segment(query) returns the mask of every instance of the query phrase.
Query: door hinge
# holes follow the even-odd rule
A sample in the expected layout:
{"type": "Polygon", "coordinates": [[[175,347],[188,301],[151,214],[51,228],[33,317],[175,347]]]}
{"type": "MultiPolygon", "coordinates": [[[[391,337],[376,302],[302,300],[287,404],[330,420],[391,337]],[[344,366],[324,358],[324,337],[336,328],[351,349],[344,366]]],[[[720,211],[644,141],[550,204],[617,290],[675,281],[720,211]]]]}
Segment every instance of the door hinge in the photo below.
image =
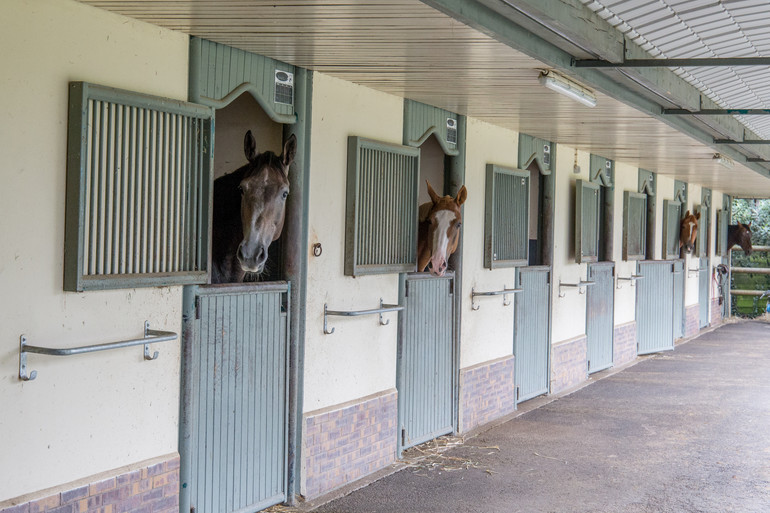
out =
{"type": "Polygon", "coordinates": [[[589,359],[587,362],[587,371],[590,372],[591,367],[591,363],[589,359]]]}
{"type": "Polygon", "coordinates": [[[405,288],[404,297],[408,297],[409,295],[409,283],[407,280],[405,283],[405,288]]]}
{"type": "Polygon", "coordinates": [[[450,279],[449,286],[449,291],[450,295],[454,295],[454,279],[450,279]]]}
{"type": "Polygon", "coordinates": [[[200,297],[196,297],[195,302],[195,318],[196,320],[201,318],[200,313],[200,297]]]}
{"type": "Polygon", "coordinates": [[[520,393],[520,388],[521,387],[517,386],[515,388],[515,402],[517,402],[519,401],[520,393]]]}
{"type": "Polygon", "coordinates": [[[402,447],[405,446],[406,442],[406,432],[405,428],[402,428],[401,433],[401,443],[402,447]]]}

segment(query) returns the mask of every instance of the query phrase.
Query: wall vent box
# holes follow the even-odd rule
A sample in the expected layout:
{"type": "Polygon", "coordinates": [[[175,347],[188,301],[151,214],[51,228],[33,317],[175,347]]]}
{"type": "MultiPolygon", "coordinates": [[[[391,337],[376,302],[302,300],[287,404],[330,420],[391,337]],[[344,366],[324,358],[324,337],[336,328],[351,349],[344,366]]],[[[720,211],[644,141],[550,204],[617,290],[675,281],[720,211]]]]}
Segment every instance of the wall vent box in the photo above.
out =
{"type": "Polygon", "coordinates": [[[294,74],[286,71],[276,70],[275,73],[275,98],[274,96],[275,103],[293,105],[293,88],[294,74]]]}
{"type": "Polygon", "coordinates": [[[447,118],[447,132],[446,139],[448,143],[457,144],[457,121],[452,118],[447,118]]]}

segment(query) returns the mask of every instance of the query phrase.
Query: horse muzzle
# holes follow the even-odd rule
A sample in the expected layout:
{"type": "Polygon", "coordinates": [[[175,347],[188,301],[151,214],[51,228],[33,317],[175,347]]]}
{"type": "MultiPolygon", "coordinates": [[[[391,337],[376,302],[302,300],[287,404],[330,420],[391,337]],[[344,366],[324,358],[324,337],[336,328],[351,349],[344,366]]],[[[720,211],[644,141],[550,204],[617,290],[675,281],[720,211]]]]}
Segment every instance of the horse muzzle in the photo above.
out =
{"type": "Polygon", "coordinates": [[[268,255],[267,247],[263,244],[258,244],[251,248],[242,242],[239,246],[237,254],[237,258],[242,269],[247,272],[260,273],[263,271],[268,255]]]}
{"type": "Polygon", "coordinates": [[[440,277],[444,276],[447,268],[447,263],[445,259],[431,259],[428,264],[427,268],[430,273],[435,276],[440,277]]]}

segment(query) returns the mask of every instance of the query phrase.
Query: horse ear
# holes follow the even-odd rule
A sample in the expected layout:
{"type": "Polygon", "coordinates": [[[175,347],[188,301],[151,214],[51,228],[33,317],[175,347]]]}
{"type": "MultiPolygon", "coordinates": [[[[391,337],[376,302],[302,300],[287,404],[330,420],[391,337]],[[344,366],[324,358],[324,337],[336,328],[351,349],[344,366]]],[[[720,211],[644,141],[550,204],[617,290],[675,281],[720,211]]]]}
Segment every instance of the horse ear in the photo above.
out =
{"type": "Polygon", "coordinates": [[[257,154],[256,142],[252,134],[251,130],[248,130],[245,135],[244,140],[244,152],[247,159],[251,162],[256,158],[257,154]]]}
{"type": "Polygon", "coordinates": [[[285,143],[284,146],[281,158],[283,165],[287,168],[294,160],[296,155],[297,147],[297,140],[295,134],[291,134],[285,143]]]}
{"type": "Polygon", "coordinates": [[[749,224],[743,225],[749,230],[750,230],[752,222],[747,223],[749,224]]]}
{"type": "Polygon", "coordinates": [[[440,196],[438,196],[431,186],[428,180],[426,180],[427,188],[428,193],[431,199],[434,204],[439,202],[440,200],[440,196]]]}
{"type": "Polygon", "coordinates": [[[695,220],[699,220],[701,216],[701,212],[698,212],[693,216],[697,219],[695,220]]]}
{"type": "Polygon", "coordinates": [[[687,210],[684,216],[684,218],[686,218],[690,216],[690,212],[691,211],[687,210]]]}
{"type": "Polygon", "coordinates": [[[458,192],[458,193],[455,200],[457,203],[459,207],[461,205],[466,201],[467,197],[467,190],[465,186],[463,185],[458,192]]]}

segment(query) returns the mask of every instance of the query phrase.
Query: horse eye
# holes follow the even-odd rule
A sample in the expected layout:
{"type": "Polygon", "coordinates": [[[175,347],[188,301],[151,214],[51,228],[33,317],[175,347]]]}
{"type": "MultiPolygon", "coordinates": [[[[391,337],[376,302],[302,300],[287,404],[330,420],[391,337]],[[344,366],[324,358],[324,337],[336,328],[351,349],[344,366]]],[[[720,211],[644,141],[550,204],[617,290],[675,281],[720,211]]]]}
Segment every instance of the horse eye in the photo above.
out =
{"type": "Polygon", "coordinates": [[[284,200],[288,197],[289,193],[288,191],[284,191],[282,195],[282,197],[284,200]]]}
{"type": "Polygon", "coordinates": [[[238,189],[242,196],[244,194],[244,190],[242,186],[241,187],[239,184],[238,189]]]}

